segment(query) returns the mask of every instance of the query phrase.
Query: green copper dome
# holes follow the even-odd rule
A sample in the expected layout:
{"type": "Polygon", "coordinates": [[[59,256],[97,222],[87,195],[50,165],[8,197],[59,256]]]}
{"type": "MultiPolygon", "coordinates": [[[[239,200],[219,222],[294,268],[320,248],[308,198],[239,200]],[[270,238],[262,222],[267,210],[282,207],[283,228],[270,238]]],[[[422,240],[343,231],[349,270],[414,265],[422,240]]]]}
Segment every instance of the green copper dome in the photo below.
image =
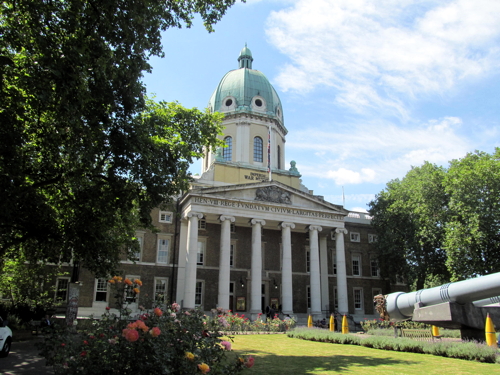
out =
{"type": "Polygon", "coordinates": [[[211,97],[209,103],[210,108],[213,112],[218,111],[226,113],[231,112],[245,112],[264,115],[275,118],[281,123],[283,123],[283,114],[281,102],[275,90],[263,73],[257,70],[252,69],[253,58],[250,49],[246,46],[241,50],[238,60],[240,68],[235,70],[229,71],[221,80],[211,97]]]}

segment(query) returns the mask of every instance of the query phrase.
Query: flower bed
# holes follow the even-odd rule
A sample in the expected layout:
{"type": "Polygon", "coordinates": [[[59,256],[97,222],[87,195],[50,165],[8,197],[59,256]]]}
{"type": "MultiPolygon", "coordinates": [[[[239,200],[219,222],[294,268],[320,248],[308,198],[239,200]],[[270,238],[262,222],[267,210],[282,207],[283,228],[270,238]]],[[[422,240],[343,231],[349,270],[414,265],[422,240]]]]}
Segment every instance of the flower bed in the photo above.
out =
{"type": "Polygon", "coordinates": [[[109,283],[116,288],[116,297],[120,313],[116,315],[108,311],[99,319],[92,319],[84,326],[67,327],[63,325],[54,326],[52,330],[46,333],[44,342],[40,344],[41,353],[47,360],[47,365],[53,365],[56,374],[118,374],[122,375],[135,374],[169,374],[190,375],[198,373],[205,374],[235,374],[253,365],[254,361],[253,356],[247,358],[232,356],[230,342],[222,339],[216,324],[207,320],[202,311],[198,310],[180,311],[180,306],[176,303],[162,308],[158,306],[150,309],[142,309],[142,313],[138,319],[131,319],[126,298],[139,293],[139,280],[133,281],[115,276],[109,283]]]}

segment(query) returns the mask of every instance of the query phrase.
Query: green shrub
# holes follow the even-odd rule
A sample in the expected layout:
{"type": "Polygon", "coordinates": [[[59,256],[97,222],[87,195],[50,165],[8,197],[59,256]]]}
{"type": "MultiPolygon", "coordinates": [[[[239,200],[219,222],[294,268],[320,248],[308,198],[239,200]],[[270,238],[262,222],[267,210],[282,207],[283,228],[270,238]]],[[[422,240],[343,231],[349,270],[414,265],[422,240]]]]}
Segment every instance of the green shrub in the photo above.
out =
{"type": "Polygon", "coordinates": [[[341,344],[359,345],[371,348],[404,352],[423,353],[439,356],[491,363],[500,363],[500,357],[497,349],[475,342],[446,342],[442,341],[434,342],[418,341],[407,338],[398,338],[382,336],[343,334],[337,333],[315,328],[309,328],[301,327],[288,332],[287,335],[292,338],[341,344]]]}

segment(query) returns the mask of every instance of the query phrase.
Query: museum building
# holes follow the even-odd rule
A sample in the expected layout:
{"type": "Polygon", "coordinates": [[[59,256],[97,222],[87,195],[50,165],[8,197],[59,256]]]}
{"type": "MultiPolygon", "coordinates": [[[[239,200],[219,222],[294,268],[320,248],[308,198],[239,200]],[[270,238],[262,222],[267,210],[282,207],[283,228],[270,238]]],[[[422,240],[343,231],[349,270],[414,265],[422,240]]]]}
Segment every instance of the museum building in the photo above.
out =
{"type": "MultiPolygon", "coordinates": [[[[242,313],[254,319],[269,306],[275,305],[282,313],[304,319],[311,313],[316,320],[336,311],[353,315],[358,319],[376,317],[373,305],[373,295],[389,292],[390,285],[380,277],[372,244],[377,237],[370,225],[370,217],[365,213],[347,211],[340,205],[330,203],[303,186],[295,160],[285,167],[286,130],[282,105],[276,91],[262,72],[253,69],[253,56],[245,45],[238,58],[239,68],[228,72],[220,81],[209,101],[210,110],[224,113],[223,130],[226,147],[215,150],[206,150],[202,163],[202,174],[195,178],[190,190],[176,200],[168,210],[154,209],[152,216],[157,232],[138,230],[136,234],[140,245],[136,263],[124,259],[121,264],[123,276],[143,281],[139,300],[130,300],[132,309],[138,308],[143,298],[152,297],[171,302],[176,301],[184,308],[200,308],[206,311],[219,307],[242,313]]],[[[94,278],[88,271],[82,270],[80,274],[81,285],[79,315],[101,314],[112,298],[107,280],[94,278]]],[[[64,300],[69,278],[58,278],[55,295],[64,300]]]]}

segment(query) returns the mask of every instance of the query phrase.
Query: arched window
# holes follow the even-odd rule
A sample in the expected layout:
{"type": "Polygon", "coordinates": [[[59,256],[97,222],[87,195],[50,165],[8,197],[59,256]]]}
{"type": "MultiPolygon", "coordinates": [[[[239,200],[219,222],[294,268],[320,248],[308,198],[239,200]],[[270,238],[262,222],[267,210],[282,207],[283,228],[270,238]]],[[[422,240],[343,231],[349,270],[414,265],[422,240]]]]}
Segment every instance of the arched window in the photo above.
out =
{"type": "Polygon", "coordinates": [[[281,169],[281,150],[279,144],[277,147],[277,168],[280,169],[281,169]]]}
{"type": "Polygon", "coordinates": [[[225,143],[227,147],[223,148],[223,157],[224,161],[231,161],[232,159],[232,137],[228,136],[224,138],[225,143]]]}
{"type": "Polygon", "coordinates": [[[258,137],[255,137],[254,140],[254,155],[253,160],[256,162],[263,162],[263,142],[262,138],[258,137]]]}

